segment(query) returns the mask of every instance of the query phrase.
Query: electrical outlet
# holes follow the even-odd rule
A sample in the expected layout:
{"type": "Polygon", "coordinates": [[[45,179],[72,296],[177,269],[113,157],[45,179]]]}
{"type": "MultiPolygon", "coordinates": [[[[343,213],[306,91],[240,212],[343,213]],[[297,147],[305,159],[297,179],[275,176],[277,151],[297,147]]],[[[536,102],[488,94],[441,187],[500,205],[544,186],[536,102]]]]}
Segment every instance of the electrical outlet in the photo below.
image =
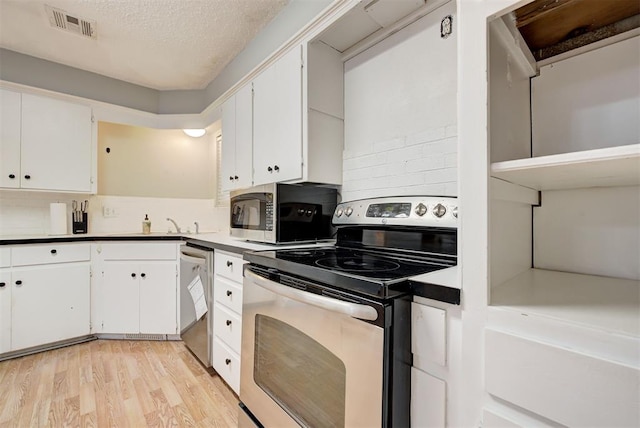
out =
{"type": "Polygon", "coordinates": [[[107,218],[111,218],[118,217],[118,213],[115,207],[107,206],[108,205],[103,205],[103,217],[107,218]]]}

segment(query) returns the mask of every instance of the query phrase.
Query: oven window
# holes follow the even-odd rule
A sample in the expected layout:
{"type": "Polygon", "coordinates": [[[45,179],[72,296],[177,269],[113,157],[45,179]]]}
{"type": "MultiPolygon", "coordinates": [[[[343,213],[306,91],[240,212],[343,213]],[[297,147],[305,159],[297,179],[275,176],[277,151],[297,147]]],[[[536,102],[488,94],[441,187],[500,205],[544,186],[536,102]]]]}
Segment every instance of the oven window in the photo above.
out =
{"type": "Polygon", "coordinates": [[[236,228],[259,230],[265,230],[265,219],[262,214],[265,210],[265,203],[258,199],[232,201],[231,210],[231,227],[236,228]]]}
{"type": "Polygon", "coordinates": [[[326,348],[304,333],[277,319],[263,315],[256,315],[255,331],[254,381],[293,418],[303,426],[324,427],[343,427],[345,423],[345,385],[346,375],[344,363],[326,348]]]}

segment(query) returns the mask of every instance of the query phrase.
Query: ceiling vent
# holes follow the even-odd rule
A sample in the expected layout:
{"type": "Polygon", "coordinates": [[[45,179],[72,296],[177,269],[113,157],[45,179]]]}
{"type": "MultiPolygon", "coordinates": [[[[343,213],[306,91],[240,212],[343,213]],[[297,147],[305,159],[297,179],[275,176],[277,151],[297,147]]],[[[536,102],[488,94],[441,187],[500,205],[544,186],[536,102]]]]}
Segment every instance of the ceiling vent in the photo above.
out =
{"type": "Polygon", "coordinates": [[[86,19],[76,16],[70,14],[65,11],[46,5],[45,8],[51,26],[72,33],[93,39],[97,39],[96,26],[96,21],[86,19]]]}

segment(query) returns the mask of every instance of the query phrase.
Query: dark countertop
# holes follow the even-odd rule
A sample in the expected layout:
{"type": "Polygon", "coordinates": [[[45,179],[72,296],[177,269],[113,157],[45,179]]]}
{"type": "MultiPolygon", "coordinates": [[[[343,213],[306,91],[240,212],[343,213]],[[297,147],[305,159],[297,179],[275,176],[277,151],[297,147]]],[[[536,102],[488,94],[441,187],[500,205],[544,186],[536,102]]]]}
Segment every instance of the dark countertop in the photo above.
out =
{"type": "Polygon", "coordinates": [[[171,234],[161,233],[143,234],[139,233],[83,234],[52,236],[43,235],[31,236],[8,236],[0,239],[0,246],[7,245],[42,244],[52,243],[120,241],[185,241],[187,244],[210,250],[218,250],[241,254],[245,251],[271,250],[275,248],[286,248],[307,247],[311,245],[327,245],[327,242],[316,244],[285,244],[277,245],[252,242],[232,238],[228,233],[218,233],[186,234],[171,234]]]}

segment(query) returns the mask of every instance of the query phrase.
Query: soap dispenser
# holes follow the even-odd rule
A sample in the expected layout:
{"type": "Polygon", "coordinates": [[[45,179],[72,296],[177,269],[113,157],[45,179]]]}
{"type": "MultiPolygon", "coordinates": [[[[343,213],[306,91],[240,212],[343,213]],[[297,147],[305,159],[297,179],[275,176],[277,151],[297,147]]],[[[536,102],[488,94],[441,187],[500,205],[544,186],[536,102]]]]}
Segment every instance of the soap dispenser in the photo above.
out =
{"type": "Polygon", "coordinates": [[[150,234],[151,232],[151,222],[148,217],[148,214],[145,214],[145,217],[142,223],[142,233],[145,234],[150,234]]]}

